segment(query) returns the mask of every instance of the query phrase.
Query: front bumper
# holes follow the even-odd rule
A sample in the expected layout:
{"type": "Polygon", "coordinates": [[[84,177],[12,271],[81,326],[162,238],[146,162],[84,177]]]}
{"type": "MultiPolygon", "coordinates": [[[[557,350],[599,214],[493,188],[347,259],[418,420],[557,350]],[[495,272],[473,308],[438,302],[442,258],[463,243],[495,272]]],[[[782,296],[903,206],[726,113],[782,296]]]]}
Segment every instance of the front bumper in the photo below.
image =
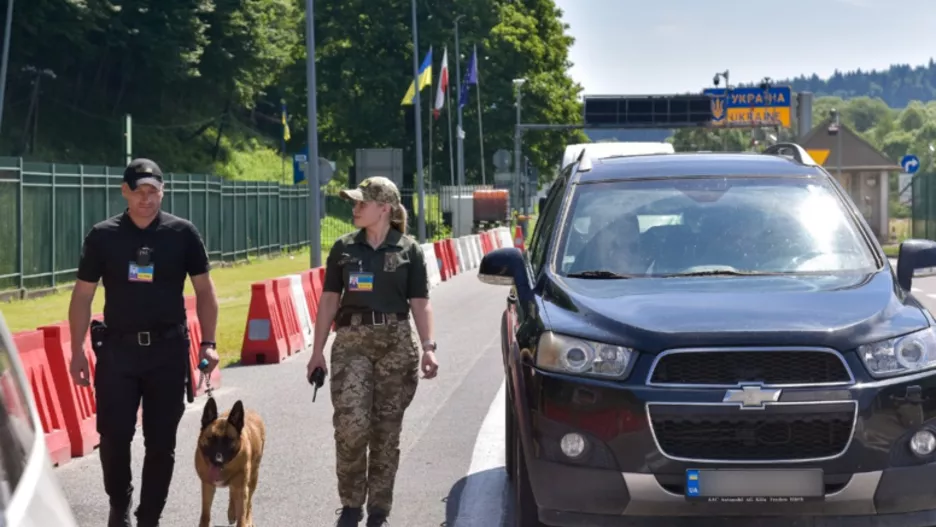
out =
{"type": "MultiPolygon", "coordinates": [[[[836,452],[777,462],[711,459],[702,454],[683,457],[667,452],[653,428],[651,407],[678,412],[680,405],[719,405],[725,390],[668,388],[608,382],[527,369],[523,377],[531,443],[525,456],[531,484],[543,524],[559,527],[585,526],[720,527],[934,527],[936,521],[936,453],[922,459],[910,453],[908,445],[911,436],[920,429],[936,430],[936,374],[877,382],[861,379],[849,386],[785,389],[776,413],[796,413],[801,404],[804,414],[826,405],[852,407],[847,439],[836,452]],[[687,469],[730,469],[819,468],[824,473],[825,495],[819,500],[788,503],[736,503],[688,501],[684,496],[687,469]],[[573,431],[586,438],[587,449],[579,459],[566,458],[559,447],[562,436],[573,431]]],[[[765,415],[770,413],[744,410],[745,414],[765,415]]]]}
{"type": "Polygon", "coordinates": [[[916,527],[931,527],[936,525],[936,484],[936,464],[854,474],[842,490],[827,496],[823,500],[782,505],[760,504],[752,505],[688,502],[683,496],[669,492],[661,486],[653,474],[621,473],[585,467],[571,467],[555,463],[538,460],[528,464],[533,490],[540,507],[540,520],[547,525],[561,527],[749,527],[916,527]],[[561,489],[549,482],[563,481],[561,489]]]}

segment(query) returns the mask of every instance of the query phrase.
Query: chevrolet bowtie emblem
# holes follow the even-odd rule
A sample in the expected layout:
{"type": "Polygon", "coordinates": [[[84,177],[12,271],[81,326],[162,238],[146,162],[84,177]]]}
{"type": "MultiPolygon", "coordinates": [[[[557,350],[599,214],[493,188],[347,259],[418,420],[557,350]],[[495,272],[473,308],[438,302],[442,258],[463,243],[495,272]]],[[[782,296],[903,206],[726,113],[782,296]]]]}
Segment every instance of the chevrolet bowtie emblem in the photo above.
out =
{"type": "Polygon", "coordinates": [[[777,402],[782,392],[782,389],[766,389],[759,386],[744,386],[740,389],[728,389],[722,401],[728,403],[739,403],[742,409],[764,409],[766,403],[777,402]]]}

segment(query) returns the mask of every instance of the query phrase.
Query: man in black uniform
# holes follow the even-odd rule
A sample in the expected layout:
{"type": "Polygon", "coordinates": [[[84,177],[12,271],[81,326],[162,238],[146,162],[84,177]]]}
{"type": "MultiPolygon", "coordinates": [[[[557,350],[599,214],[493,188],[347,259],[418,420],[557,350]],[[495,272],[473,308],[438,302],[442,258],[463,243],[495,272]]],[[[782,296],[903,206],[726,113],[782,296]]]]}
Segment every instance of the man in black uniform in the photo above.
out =
{"type": "Polygon", "coordinates": [[[69,310],[72,349],[71,374],[77,385],[90,386],[88,359],[81,350],[90,326],[91,306],[99,279],[105,288],[104,331],[92,330],[97,366],[94,382],[97,402],[97,429],[101,436],[99,449],[105,490],[111,503],[108,527],[130,527],[130,511],[133,491],[130,452],[141,398],[145,451],[140,504],[136,511],[138,527],[156,527],[166,502],[173,471],[177,429],[184,411],[186,383],[189,379],[189,338],[183,292],[186,276],[190,276],[197,298],[197,313],[203,336],[199,360],[208,359],[210,372],[219,363],[214,344],[218,309],[206,248],[193,223],[160,210],[164,184],[160,168],[150,159],[136,159],[126,168],[121,191],[128,204],[126,212],[96,224],[85,237],[69,310]]]}

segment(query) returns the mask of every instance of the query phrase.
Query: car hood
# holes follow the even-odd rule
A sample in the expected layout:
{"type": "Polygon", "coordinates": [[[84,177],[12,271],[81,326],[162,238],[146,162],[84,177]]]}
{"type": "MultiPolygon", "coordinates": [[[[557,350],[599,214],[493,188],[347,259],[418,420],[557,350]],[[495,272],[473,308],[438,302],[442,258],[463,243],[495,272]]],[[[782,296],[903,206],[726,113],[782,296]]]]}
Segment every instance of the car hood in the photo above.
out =
{"type": "Polygon", "coordinates": [[[694,347],[710,345],[796,345],[827,346],[842,350],[851,349],[863,343],[881,340],[927,327],[929,321],[914,299],[900,295],[891,274],[886,270],[870,274],[778,276],[651,278],[612,280],[549,278],[545,290],[543,308],[547,324],[552,330],[613,343],[637,347],[649,352],[676,347],[694,347]]]}

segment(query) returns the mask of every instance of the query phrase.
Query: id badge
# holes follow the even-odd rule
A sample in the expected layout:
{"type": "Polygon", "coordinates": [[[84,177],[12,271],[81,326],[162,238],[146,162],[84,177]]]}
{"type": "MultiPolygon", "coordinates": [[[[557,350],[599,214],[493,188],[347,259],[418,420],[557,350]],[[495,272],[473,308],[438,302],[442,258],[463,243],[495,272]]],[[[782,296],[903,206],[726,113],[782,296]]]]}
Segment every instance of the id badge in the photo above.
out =
{"type": "Polygon", "coordinates": [[[150,264],[145,266],[141,266],[134,262],[129,262],[128,279],[131,282],[137,282],[152,283],[154,276],[154,265],[150,264]]]}
{"type": "Polygon", "coordinates": [[[374,273],[358,272],[351,272],[349,278],[348,290],[352,292],[369,292],[373,291],[374,281],[374,273]]]}

